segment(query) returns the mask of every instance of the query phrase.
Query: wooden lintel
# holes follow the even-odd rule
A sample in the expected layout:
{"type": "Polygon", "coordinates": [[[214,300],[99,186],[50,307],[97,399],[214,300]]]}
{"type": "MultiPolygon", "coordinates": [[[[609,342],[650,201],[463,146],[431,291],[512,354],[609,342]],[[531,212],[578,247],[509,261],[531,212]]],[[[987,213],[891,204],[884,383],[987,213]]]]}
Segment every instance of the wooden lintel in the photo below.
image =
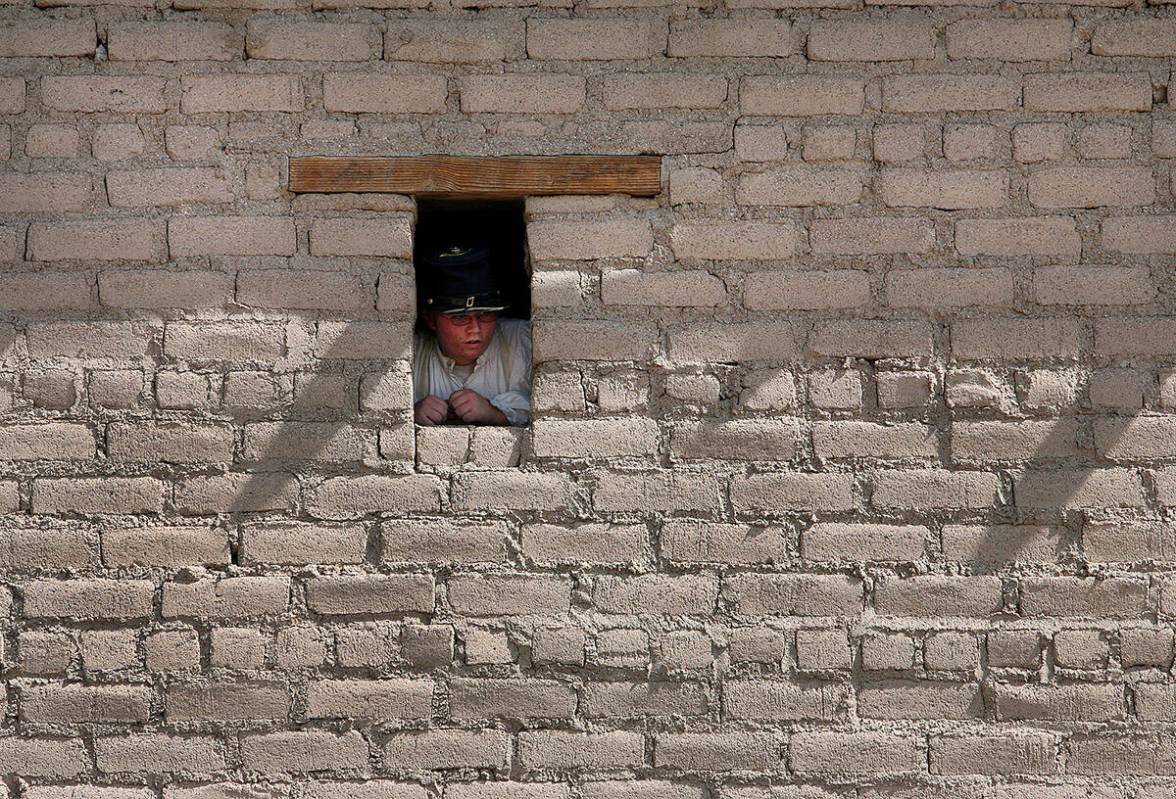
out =
{"type": "Polygon", "coordinates": [[[322,156],[290,157],[289,191],[300,193],[377,192],[413,195],[501,197],[518,197],[544,195],[623,194],[652,197],[661,191],[660,156],[525,156],[479,157],[428,155],[391,157],[330,157],[322,156]]]}

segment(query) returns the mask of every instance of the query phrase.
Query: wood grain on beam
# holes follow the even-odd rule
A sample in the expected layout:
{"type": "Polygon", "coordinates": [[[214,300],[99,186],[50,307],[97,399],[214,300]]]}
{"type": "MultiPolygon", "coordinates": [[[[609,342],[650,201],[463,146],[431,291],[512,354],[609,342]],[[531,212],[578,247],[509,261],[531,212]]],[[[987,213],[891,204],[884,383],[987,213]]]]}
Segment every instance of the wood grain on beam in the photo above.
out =
{"type": "Polygon", "coordinates": [[[637,196],[652,196],[661,192],[660,156],[542,156],[472,157],[431,155],[392,157],[290,157],[290,191],[298,193],[377,192],[419,195],[453,195],[493,197],[515,197],[544,195],[621,193],[637,196]]]}

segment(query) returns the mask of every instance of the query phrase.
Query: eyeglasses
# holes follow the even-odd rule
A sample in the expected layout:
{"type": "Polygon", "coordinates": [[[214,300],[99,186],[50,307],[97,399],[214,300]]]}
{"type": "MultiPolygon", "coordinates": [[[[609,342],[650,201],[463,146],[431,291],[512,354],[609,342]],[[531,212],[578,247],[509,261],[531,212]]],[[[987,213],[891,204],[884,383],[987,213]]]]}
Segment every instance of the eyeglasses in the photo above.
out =
{"type": "Polygon", "coordinates": [[[468,327],[476,318],[480,325],[488,325],[495,322],[498,314],[495,312],[472,312],[474,313],[445,314],[446,318],[450,320],[455,325],[463,327],[468,327]]]}

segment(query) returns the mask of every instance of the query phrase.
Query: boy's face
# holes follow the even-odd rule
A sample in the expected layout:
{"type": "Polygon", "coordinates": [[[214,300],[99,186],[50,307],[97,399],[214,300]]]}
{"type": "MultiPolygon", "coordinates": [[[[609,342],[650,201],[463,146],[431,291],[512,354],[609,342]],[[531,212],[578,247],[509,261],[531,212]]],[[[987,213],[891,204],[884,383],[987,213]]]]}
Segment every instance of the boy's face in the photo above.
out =
{"type": "Polygon", "coordinates": [[[496,326],[497,312],[479,312],[456,314],[443,314],[429,308],[425,316],[426,325],[437,335],[440,348],[446,356],[453,359],[456,364],[463,366],[473,364],[488,347],[496,326]]]}

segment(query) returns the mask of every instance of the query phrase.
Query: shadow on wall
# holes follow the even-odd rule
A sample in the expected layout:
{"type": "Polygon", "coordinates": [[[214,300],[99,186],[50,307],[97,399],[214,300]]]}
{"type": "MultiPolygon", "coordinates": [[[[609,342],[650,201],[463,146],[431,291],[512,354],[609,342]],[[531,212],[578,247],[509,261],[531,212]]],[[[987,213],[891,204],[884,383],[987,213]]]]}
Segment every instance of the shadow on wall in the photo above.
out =
{"type": "MultiPolygon", "coordinates": [[[[969,527],[968,556],[947,557],[948,561],[969,564],[974,574],[995,574],[1020,560],[1030,563],[1061,563],[1082,570],[1082,526],[1117,507],[1145,507],[1148,499],[1137,468],[1117,466],[1113,456],[1120,441],[1133,427],[1141,411],[1112,413],[1077,407],[1085,386],[1076,385],[1073,405],[1061,405],[1046,419],[1003,417],[1000,423],[957,420],[955,411],[947,409],[948,426],[940,432],[955,442],[957,429],[973,425],[972,438],[996,434],[1007,452],[1023,448],[1024,456],[999,460],[988,458],[976,466],[955,454],[938,468],[949,470],[995,472],[1006,481],[1001,490],[1007,501],[988,509],[989,523],[944,526],[952,528],[969,527]],[[1122,503],[1137,485],[1138,503],[1122,503]],[[984,423],[1001,425],[997,432],[979,430],[984,423]]],[[[384,380],[397,374],[395,369],[362,373],[354,414],[329,421],[309,421],[299,418],[270,422],[274,427],[253,457],[228,511],[234,515],[272,511],[305,511],[310,495],[296,470],[304,463],[309,474],[352,479],[366,475],[403,475],[411,473],[416,438],[410,410],[399,411],[394,423],[388,414],[363,415],[373,394],[384,380]],[[336,458],[334,450],[352,447],[357,418],[374,427],[384,459],[395,462],[391,468],[357,468],[355,458],[336,458]],[[348,466],[323,469],[322,465],[345,462],[348,466]]],[[[330,346],[316,358],[325,363],[347,359],[351,335],[362,335],[362,322],[345,323],[330,346]]],[[[346,517],[401,511],[390,500],[383,504],[378,490],[346,517]]],[[[333,374],[316,371],[299,393],[313,397],[327,390],[333,374]]],[[[411,375],[400,372],[403,383],[411,407],[411,375]]],[[[407,318],[395,322],[409,326],[407,318]]]]}

